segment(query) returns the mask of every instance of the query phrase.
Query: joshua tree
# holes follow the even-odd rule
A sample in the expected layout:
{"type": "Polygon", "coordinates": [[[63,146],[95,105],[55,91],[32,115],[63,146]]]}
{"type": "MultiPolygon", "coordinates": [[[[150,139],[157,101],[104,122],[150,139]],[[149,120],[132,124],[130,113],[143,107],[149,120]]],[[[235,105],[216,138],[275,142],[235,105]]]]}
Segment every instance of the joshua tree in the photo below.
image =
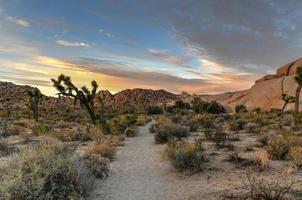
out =
{"type": "Polygon", "coordinates": [[[282,110],[281,112],[283,113],[287,105],[287,104],[291,103],[295,103],[296,98],[293,96],[288,95],[284,90],[284,80],[285,80],[283,77],[281,85],[282,95],[282,99],[284,102],[284,106],[283,104],[282,110]]]}
{"type": "Polygon", "coordinates": [[[58,80],[52,79],[53,84],[54,82],[54,87],[59,91],[58,96],[59,94],[59,99],[62,95],[65,96],[70,97],[74,99],[74,104],[76,104],[78,100],[79,102],[81,107],[84,107],[88,113],[92,123],[96,125],[96,117],[94,105],[94,101],[96,94],[96,93],[98,86],[97,82],[93,80],[91,83],[92,88],[91,92],[87,87],[84,86],[80,89],[77,88],[72,82],[70,77],[63,74],[61,74],[58,78],[58,80]]]}
{"type": "Polygon", "coordinates": [[[28,92],[28,96],[29,98],[28,103],[27,105],[32,112],[36,122],[40,121],[39,120],[39,105],[43,95],[42,94],[38,88],[33,89],[35,90],[31,90],[28,92]]]}
{"type": "Polygon", "coordinates": [[[302,87],[302,67],[297,67],[297,69],[296,74],[294,78],[296,82],[298,85],[296,90],[295,103],[295,114],[296,116],[299,112],[299,100],[300,94],[302,87]]]}

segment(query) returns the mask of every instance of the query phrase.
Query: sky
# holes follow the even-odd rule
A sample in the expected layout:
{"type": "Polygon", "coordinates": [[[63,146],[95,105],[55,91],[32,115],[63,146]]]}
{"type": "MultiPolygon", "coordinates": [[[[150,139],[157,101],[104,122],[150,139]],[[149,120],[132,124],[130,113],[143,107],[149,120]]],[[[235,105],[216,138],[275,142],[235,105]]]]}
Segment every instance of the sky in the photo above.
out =
{"type": "Polygon", "coordinates": [[[88,85],[92,80],[96,80],[102,90],[108,90],[113,93],[130,88],[140,88],[163,89],[177,93],[184,92],[200,94],[211,94],[246,89],[253,85],[255,80],[267,74],[275,72],[277,68],[300,57],[302,52],[302,1],[296,0],[185,0],[116,0],[63,0],[42,1],[38,0],[0,0],[0,81],[6,81],[39,87],[45,95],[56,95],[50,79],[55,78],[62,73],[71,76],[74,83],[78,86],[88,85]]]}

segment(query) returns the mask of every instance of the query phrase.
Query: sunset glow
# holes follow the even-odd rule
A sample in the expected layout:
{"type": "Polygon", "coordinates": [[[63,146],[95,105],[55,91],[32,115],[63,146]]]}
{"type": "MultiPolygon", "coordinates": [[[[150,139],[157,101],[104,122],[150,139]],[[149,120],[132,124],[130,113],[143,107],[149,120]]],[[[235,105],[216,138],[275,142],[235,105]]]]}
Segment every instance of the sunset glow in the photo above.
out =
{"type": "Polygon", "coordinates": [[[37,1],[33,0],[5,1],[0,1],[0,80],[40,87],[43,93],[50,95],[56,95],[50,80],[62,73],[70,76],[78,86],[87,85],[93,78],[100,84],[102,89],[114,92],[129,88],[141,88],[164,89],[177,93],[184,91],[191,93],[217,93],[244,89],[253,85],[254,80],[273,71],[286,61],[296,59],[301,51],[299,26],[296,26],[301,18],[297,8],[283,7],[277,3],[259,2],[254,7],[240,2],[231,4],[206,1],[191,3],[185,1],[165,2],[154,3],[137,1],[136,3],[124,1],[117,4],[112,1],[37,1]],[[281,17],[278,13],[285,12],[290,9],[291,14],[281,17]],[[258,13],[246,12],[250,9],[254,9],[258,13]],[[257,16],[261,18],[266,20],[258,20],[257,16]],[[296,20],[291,20],[294,15],[296,20]]]}

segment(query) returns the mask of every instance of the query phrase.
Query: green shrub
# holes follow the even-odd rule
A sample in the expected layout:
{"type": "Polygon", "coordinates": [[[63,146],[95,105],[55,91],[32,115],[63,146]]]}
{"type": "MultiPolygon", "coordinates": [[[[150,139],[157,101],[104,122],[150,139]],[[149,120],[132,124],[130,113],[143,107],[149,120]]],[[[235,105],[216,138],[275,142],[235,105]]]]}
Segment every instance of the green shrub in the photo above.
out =
{"type": "Polygon", "coordinates": [[[135,125],[138,126],[142,126],[146,124],[151,121],[151,118],[145,115],[138,115],[136,121],[135,125]]]}
{"type": "Polygon", "coordinates": [[[33,126],[32,130],[34,135],[37,136],[46,135],[50,133],[51,129],[51,128],[44,123],[42,122],[38,123],[37,123],[33,126]]]}
{"type": "Polygon", "coordinates": [[[70,156],[62,146],[44,145],[37,145],[39,146],[30,147],[23,152],[6,165],[0,169],[0,199],[14,200],[35,199],[51,200],[54,199],[60,200],[71,199],[81,199],[88,191],[87,176],[78,171],[73,161],[71,161],[70,156]]]}
{"type": "Polygon", "coordinates": [[[248,112],[248,111],[245,105],[241,104],[237,105],[235,107],[235,112],[238,113],[244,113],[248,112]]]}
{"type": "Polygon", "coordinates": [[[296,146],[301,145],[301,143],[300,138],[299,138],[294,134],[292,132],[288,132],[284,131],[277,135],[270,138],[266,147],[266,149],[271,159],[278,160],[284,160],[288,158],[288,154],[291,148],[296,146]]]}
{"type": "Polygon", "coordinates": [[[113,118],[109,120],[108,120],[107,124],[109,128],[110,133],[112,134],[119,135],[124,134],[124,132],[127,128],[128,127],[134,126],[136,122],[136,117],[137,116],[128,114],[126,115],[121,115],[113,118]]]}
{"type": "Polygon", "coordinates": [[[5,156],[9,154],[10,154],[11,150],[11,149],[7,143],[8,142],[6,142],[0,138],[0,157],[5,156]]]}
{"type": "Polygon", "coordinates": [[[159,106],[154,105],[152,106],[148,106],[147,110],[147,114],[150,115],[162,114],[162,108],[159,106]]]}
{"type": "Polygon", "coordinates": [[[230,123],[230,130],[232,131],[236,131],[243,130],[245,125],[247,122],[245,120],[239,119],[230,123]]]}
{"type": "Polygon", "coordinates": [[[215,142],[216,147],[224,147],[226,143],[226,142],[228,139],[227,134],[219,130],[217,130],[214,135],[213,137],[213,141],[215,142]]]}
{"type": "Polygon", "coordinates": [[[174,137],[179,138],[185,137],[188,135],[188,131],[187,128],[177,124],[171,123],[163,124],[161,123],[157,125],[156,131],[154,135],[155,143],[159,144],[160,143],[164,143],[168,141],[170,139],[174,137]]]}
{"type": "Polygon", "coordinates": [[[225,109],[222,105],[215,101],[211,101],[211,102],[204,101],[197,97],[196,97],[191,101],[192,107],[192,108],[197,114],[208,113],[216,114],[225,113],[225,109]]]}
{"type": "Polygon", "coordinates": [[[186,170],[195,171],[202,171],[204,167],[205,162],[207,161],[203,153],[204,149],[203,150],[202,144],[200,140],[193,142],[182,142],[184,141],[178,142],[173,142],[168,145],[167,144],[166,151],[167,155],[170,160],[172,164],[178,171],[182,172],[186,170]]]}
{"type": "Polygon", "coordinates": [[[211,114],[206,113],[199,116],[200,125],[201,124],[203,128],[213,128],[215,127],[214,122],[214,116],[211,114]]]}
{"type": "Polygon", "coordinates": [[[110,161],[109,158],[103,157],[100,155],[96,154],[92,154],[85,158],[85,163],[88,168],[89,169],[91,174],[95,176],[97,178],[103,178],[108,176],[109,172],[109,165],[110,161]]]}
{"type": "Polygon", "coordinates": [[[295,119],[296,123],[301,124],[302,122],[302,113],[299,113],[295,115],[295,119]]]}

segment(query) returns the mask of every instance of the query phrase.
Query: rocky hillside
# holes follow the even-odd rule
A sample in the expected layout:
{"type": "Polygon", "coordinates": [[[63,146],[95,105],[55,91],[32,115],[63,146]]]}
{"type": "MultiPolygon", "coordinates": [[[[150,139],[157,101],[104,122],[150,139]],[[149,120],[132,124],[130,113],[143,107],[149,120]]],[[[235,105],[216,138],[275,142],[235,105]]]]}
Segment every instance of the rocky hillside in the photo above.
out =
{"type": "MultiPolygon", "coordinates": [[[[288,94],[294,96],[297,85],[294,80],[295,73],[298,66],[302,66],[302,58],[301,58],[277,69],[276,74],[267,75],[260,79],[255,81],[255,84],[251,88],[247,90],[230,93],[226,93],[218,95],[206,95],[202,96],[203,99],[208,100],[215,100],[232,109],[238,104],[242,104],[246,105],[250,109],[259,107],[264,110],[268,110],[272,108],[281,108],[283,104],[281,97],[282,93],[282,84],[283,82],[284,91],[288,94]]],[[[288,110],[293,108],[293,103],[287,106],[288,110]]],[[[301,99],[300,102],[301,105],[301,99]]]]}
{"type": "MultiPolygon", "coordinates": [[[[267,75],[260,79],[255,81],[255,84],[249,89],[243,91],[231,92],[215,95],[191,95],[185,92],[179,94],[175,94],[162,90],[140,89],[130,89],[124,90],[115,94],[111,94],[108,90],[97,93],[103,97],[105,105],[117,108],[136,109],[148,105],[154,105],[161,104],[164,102],[169,104],[173,102],[177,99],[181,99],[188,102],[197,96],[207,101],[215,100],[222,104],[231,112],[237,104],[244,104],[250,109],[259,107],[264,110],[267,110],[273,108],[281,108],[283,103],[281,98],[282,90],[282,82],[284,87],[285,92],[290,95],[294,95],[296,87],[293,77],[295,76],[297,66],[302,66],[302,58],[281,67],[276,71],[276,74],[267,75]]],[[[0,106],[5,106],[9,105],[16,106],[25,106],[27,99],[27,92],[33,88],[29,86],[21,86],[6,82],[0,82],[0,89],[1,93],[0,98],[0,106]]],[[[44,96],[44,102],[45,106],[50,107],[56,106],[58,103],[63,104],[72,104],[72,100],[69,98],[63,98],[59,102],[57,98],[44,96]]],[[[293,104],[288,105],[287,109],[293,109],[293,104]]]]}
{"type": "MultiPolygon", "coordinates": [[[[137,107],[148,105],[156,105],[165,102],[170,102],[175,100],[180,97],[175,94],[162,90],[140,89],[128,89],[117,93],[113,95],[108,90],[104,91],[100,91],[97,95],[101,95],[104,100],[104,104],[108,106],[113,106],[117,108],[135,109],[137,107]]],[[[30,86],[17,85],[9,82],[0,82],[0,89],[1,93],[0,100],[0,107],[12,106],[15,107],[25,107],[27,102],[27,94],[29,90],[33,90],[34,88],[30,86]]],[[[61,98],[59,101],[57,98],[44,96],[43,103],[45,107],[54,107],[58,104],[71,104],[73,103],[72,99],[68,98],[61,98]]],[[[181,94],[184,95],[184,93],[181,94]]]]}

